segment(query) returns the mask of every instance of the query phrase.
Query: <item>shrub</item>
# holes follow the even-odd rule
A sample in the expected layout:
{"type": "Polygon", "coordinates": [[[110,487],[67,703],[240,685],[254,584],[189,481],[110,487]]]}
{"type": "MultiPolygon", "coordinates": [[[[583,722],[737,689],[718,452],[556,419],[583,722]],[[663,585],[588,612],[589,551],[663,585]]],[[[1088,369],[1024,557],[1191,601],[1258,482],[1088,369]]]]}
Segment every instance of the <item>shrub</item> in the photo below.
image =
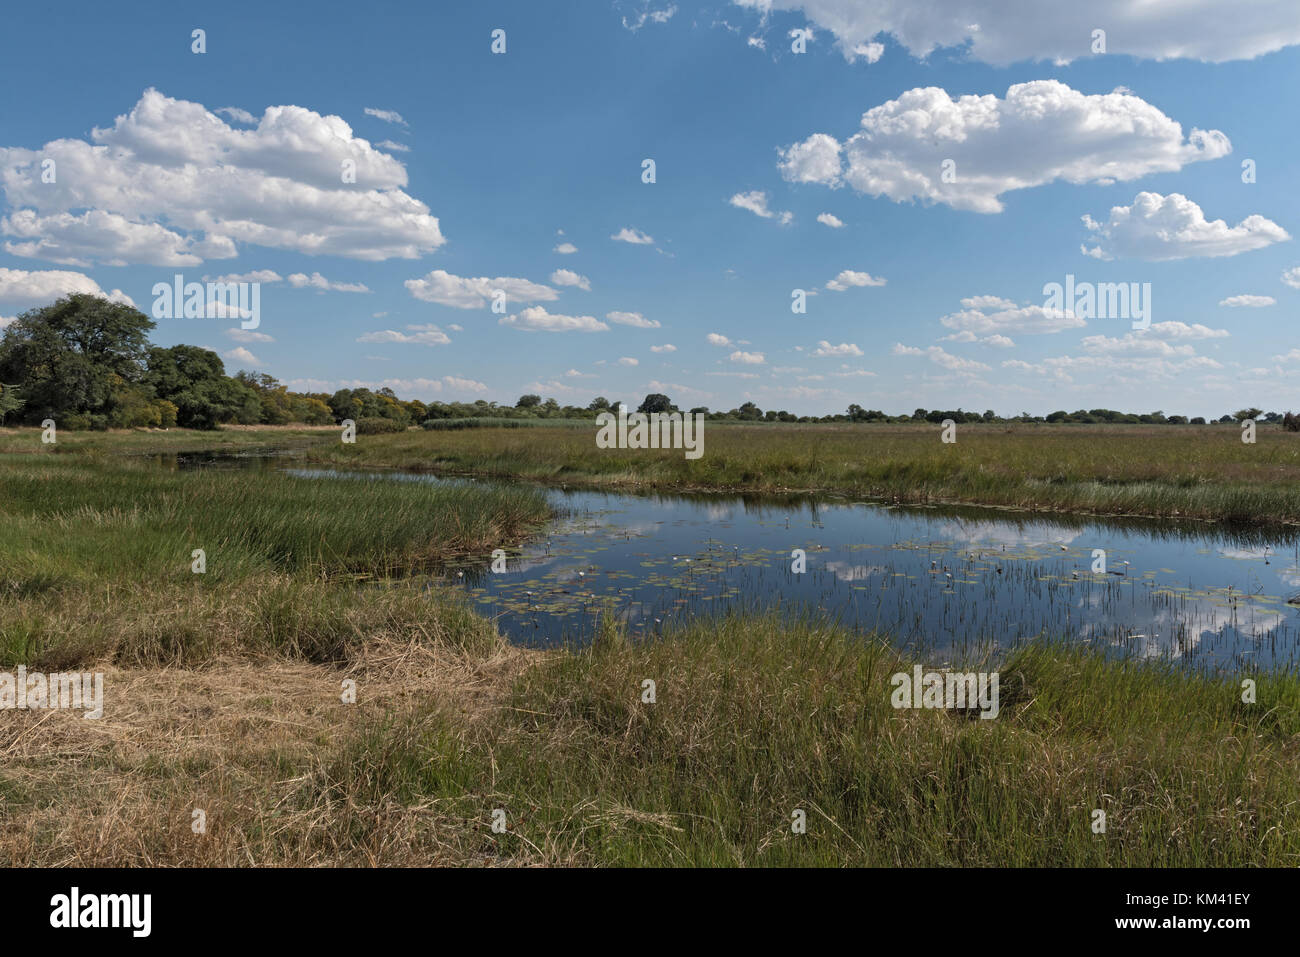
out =
{"type": "Polygon", "coordinates": [[[356,425],[357,434],[376,434],[401,432],[406,429],[398,422],[392,419],[377,417],[369,417],[357,420],[356,425]]]}

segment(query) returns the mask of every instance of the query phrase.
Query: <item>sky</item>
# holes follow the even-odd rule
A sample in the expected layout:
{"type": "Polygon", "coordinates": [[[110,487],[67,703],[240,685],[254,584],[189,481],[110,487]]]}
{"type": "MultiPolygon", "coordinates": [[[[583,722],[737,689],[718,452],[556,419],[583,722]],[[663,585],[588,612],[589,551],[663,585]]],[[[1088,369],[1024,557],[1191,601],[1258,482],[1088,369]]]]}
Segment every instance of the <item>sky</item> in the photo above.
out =
{"type": "Polygon", "coordinates": [[[1035,414],[1098,407],[1216,417],[1239,408],[1300,409],[1300,346],[1293,331],[1300,298],[1299,5],[1293,0],[1054,3],[987,0],[789,0],[412,3],[231,3],[69,3],[15,7],[0,45],[0,325],[69,291],[103,294],[153,314],[155,284],[222,279],[261,283],[257,328],[235,315],[157,319],[154,342],[198,344],[221,353],[228,369],[267,372],[300,391],[389,386],[404,399],[513,402],[525,392],[584,406],[596,395],[632,402],[661,391],[682,407],[733,408],[746,401],[799,414],[840,413],[851,403],[896,414],[919,407],[1035,414]],[[1070,277],[1074,289],[1119,282],[1138,297],[1096,309],[1049,296],[1070,277]]]}

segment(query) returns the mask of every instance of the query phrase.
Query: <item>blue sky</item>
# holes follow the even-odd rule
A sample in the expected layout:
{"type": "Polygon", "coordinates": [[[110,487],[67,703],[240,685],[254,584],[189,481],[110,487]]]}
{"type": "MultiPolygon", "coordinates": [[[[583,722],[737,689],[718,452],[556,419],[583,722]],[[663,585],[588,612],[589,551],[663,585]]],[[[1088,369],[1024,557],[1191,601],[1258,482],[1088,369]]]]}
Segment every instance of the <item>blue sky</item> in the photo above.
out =
{"type": "Polygon", "coordinates": [[[201,344],[222,353],[228,367],[264,370],[302,390],[389,385],[405,398],[509,401],[533,391],[569,404],[666,392],[682,406],[733,407],[746,400],[807,415],[841,411],[851,402],[892,412],[955,407],[1011,413],[1099,407],[1215,416],[1246,405],[1300,409],[1300,352],[1292,332],[1300,291],[1300,162],[1295,149],[1300,7],[1291,0],[1258,0],[1220,14],[1172,1],[1139,21],[1126,3],[1040,4],[1009,12],[993,0],[937,0],[921,9],[895,0],[748,0],[711,3],[511,3],[223,4],[204,13],[167,4],[27,6],[13,15],[0,47],[9,80],[0,94],[0,318],[74,290],[120,295],[150,313],[157,281],[262,275],[261,322],[252,336],[231,319],[158,319],[155,342],[201,344]],[[1056,314],[1045,307],[1044,284],[1076,281],[1150,283],[1150,328],[1134,330],[1129,318],[1056,314]],[[809,291],[805,314],[791,312],[792,290],[809,291]],[[346,158],[358,162],[356,184],[335,172],[346,158]],[[55,159],[56,183],[41,183],[41,160],[55,159]],[[506,53],[491,53],[492,30],[506,30],[506,53]],[[505,316],[488,307],[496,288],[507,292],[505,316]],[[1093,29],[1105,29],[1107,53],[1092,53],[1093,29]],[[192,53],[192,30],[206,30],[206,53],[192,53]],[[641,182],[645,158],[654,159],[656,182],[641,182]],[[1256,182],[1242,182],[1245,159],[1255,161],[1256,182]],[[797,54],[791,30],[812,31],[797,54]],[[623,229],[650,242],[616,241],[623,229]]]}

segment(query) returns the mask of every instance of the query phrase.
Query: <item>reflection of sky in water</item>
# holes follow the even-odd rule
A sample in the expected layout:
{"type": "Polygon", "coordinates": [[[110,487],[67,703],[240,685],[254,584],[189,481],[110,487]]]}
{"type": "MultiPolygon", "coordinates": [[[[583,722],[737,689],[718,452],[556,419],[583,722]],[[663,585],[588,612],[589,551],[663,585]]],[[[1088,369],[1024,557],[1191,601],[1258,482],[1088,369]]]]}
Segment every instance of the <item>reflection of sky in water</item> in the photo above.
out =
{"type": "Polygon", "coordinates": [[[900,508],[865,504],[755,501],[731,497],[632,496],[606,492],[553,490],[550,495],[563,517],[522,549],[510,550],[506,573],[490,574],[487,555],[443,574],[466,588],[475,604],[512,640],[536,646],[590,640],[596,613],[604,608],[626,622],[632,635],[652,634],[690,617],[739,610],[778,608],[790,614],[821,612],[849,627],[893,633],[899,645],[937,661],[1006,648],[1045,635],[1060,636],[1143,657],[1173,656],[1210,667],[1295,661],[1300,609],[1285,603],[1300,587],[1300,546],[1295,532],[1233,531],[1211,525],[1101,520],[987,509],[900,508]],[[1091,573],[1095,548],[1106,549],[1107,574],[1091,573]],[[791,550],[805,549],[807,572],[793,574],[791,550]]]}

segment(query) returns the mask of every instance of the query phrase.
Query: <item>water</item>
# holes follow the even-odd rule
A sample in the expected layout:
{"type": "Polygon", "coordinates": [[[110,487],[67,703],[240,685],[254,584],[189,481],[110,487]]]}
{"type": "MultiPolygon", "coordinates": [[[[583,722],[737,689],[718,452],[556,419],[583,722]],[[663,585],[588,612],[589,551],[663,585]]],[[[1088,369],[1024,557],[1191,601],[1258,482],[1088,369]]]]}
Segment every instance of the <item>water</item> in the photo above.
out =
{"type": "MultiPolygon", "coordinates": [[[[1292,530],[1226,529],[1217,525],[1038,515],[999,509],[894,507],[832,499],[778,499],[551,490],[552,502],[562,517],[533,542],[507,552],[504,572],[493,572],[488,554],[441,568],[437,577],[459,587],[511,640],[536,647],[590,641],[598,612],[616,614],[634,636],[660,633],[667,625],[703,615],[776,608],[793,615],[812,611],[858,629],[888,631],[905,649],[937,662],[975,657],[1047,635],[1063,637],[1142,657],[1171,657],[1211,669],[1295,662],[1300,608],[1286,602],[1300,590],[1300,534],[1292,530]],[[1106,571],[1094,572],[1094,549],[1104,549],[1106,571]],[[795,548],[805,554],[806,571],[795,572],[795,548]]],[[[374,480],[453,481],[419,474],[385,473],[374,480]]],[[[295,468],[292,472],[311,481],[342,473],[295,468]]]]}
{"type": "MultiPolygon", "coordinates": [[[[1061,637],[1140,657],[1175,659],[1211,670],[1296,663],[1300,608],[1287,602],[1300,591],[1300,530],[1260,527],[1234,528],[1204,523],[1100,519],[983,508],[901,507],[836,499],[653,494],[549,489],[559,519],[523,548],[506,549],[505,571],[493,572],[490,555],[470,556],[437,570],[436,577],[458,588],[513,641],[535,647],[589,642],[599,613],[616,615],[634,636],[656,635],[672,624],[734,610],[823,615],[857,630],[888,632],[905,649],[935,664],[998,653],[1045,636],[1061,637]],[[1097,549],[1104,550],[1105,571],[1093,571],[1097,549]],[[804,553],[805,571],[795,571],[796,548],[804,553]]],[[[283,457],[198,454],[172,459],[172,467],[284,467],[283,457]]],[[[459,482],[419,473],[350,473],[289,467],[289,473],[311,482],[346,475],[380,481],[459,482]]],[[[398,587],[416,587],[423,579],[410,579],[398,587]]]]}

